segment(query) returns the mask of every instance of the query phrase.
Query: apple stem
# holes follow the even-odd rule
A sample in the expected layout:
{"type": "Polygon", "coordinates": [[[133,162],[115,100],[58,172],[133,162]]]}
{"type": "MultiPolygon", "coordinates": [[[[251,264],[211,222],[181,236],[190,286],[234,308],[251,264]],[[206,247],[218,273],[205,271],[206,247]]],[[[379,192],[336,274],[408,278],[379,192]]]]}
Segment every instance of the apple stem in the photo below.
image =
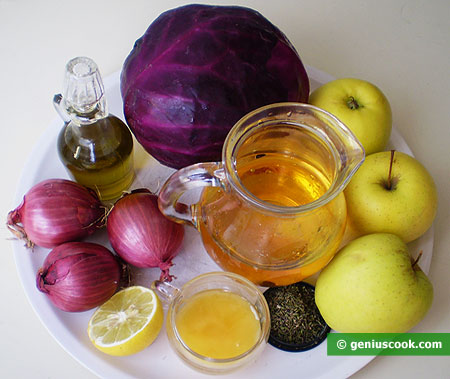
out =
{"type": "Polygon", "coordinates": [[[359,108],[360,106],[353,96],[350,96],[346,103],[348,107],[352,110],[355,110],[359,108]]]}
{"type": "Polygon", "coordinates": [[[423,254],[423,250],[420,250],[420,251],[417,257],[413,263],[412,264],[413,269],[418,262],[422,256],[423,254]]]}
{"type": "Polygon", "coordinates": [[[394,158],[395,150],[391,150],[390,164],[389,169],[388,177],[387,182],[387,189],[390,190],[392,189],[392,179],[391,181],[392,173],[392,169],[394,158]]]}

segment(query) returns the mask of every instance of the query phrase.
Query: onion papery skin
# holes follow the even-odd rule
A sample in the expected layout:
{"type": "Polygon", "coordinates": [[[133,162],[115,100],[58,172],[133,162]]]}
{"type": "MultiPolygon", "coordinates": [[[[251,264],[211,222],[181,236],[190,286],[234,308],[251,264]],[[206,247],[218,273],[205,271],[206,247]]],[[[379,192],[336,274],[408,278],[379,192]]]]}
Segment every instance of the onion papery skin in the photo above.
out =
{"type": "Polygon", "coordinates": [[[26,241],[29,248],[35,244],[42,247],[51,248],[66,242],[79,240],[91,234],[104,224],[105,209],[96,193],[92,190],[77,183],[66,179],[49,179],[41,182],[32,187],[25,195],[21,204],[8,214],[7,223],[8,227],[18,238],[26,241]]]}
{"type": "Polygon", "coordinates": [[[51,302],[59,309],[69,312],[80,312],[88,310],[103,304],[115,293],[119,286],[121,274],[121,266],[116,256],[104,246],[95,243],[85,242],[67,242],[56,247],[49,253],[37,274],[36,281],[37,288],[48,296],[51,302]]]}
{"type": "Polygon", "coordinates": [[[171,281],[172,277],[169,273],[169,268],[173,265],[172,260],[177,254],[183,240],[184,234],[184,227],[168,219],[159,210],[156,195],[145,189],[138,189],[124,196],[117,201],[109,213],[107,219],[107,230],[110,243],[116,253],[126,262],[136,267],[147,268],[159,267],[162,272],[159,280],[171,281]]]}

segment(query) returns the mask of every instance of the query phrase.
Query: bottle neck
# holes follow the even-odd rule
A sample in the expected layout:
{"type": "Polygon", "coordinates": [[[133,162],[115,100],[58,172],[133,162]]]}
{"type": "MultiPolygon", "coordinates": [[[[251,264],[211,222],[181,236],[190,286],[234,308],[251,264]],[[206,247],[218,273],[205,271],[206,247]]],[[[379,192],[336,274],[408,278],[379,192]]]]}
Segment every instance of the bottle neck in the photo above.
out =
{"type": "Polygon", "coordinates": [[[108,117],[108,114],[106,102],[103,95],[101,99],[92,105],[88,106],[85,106],[81,108],[66,101],[61,94],[54,95],[53,103],[58,113],[63,120],[67,123],[72,122],[78,125],[86,125],[91,124],[107,117],[108,117]]]}
{"type": "Polygon", "coordinates": [[[104,118],[108,115],[103,83],[100,73],[97,66],[93,60],[87,57],[77,57],[67,62],[62,94],[55,95],[53,101],[56,109],[64,121],[79,124],[90,124],[104,118]]]}

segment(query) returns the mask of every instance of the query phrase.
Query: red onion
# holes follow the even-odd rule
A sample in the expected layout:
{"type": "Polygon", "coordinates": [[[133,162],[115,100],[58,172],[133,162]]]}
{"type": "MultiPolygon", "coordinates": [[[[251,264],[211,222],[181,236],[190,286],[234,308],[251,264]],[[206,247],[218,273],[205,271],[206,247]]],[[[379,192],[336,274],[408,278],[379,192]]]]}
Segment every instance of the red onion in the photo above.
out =
{"type": "Polygon", "coordinates": [[[119,199],[114,205],[107,218],[107,230],[110,242],[116,253],[126,262],[138,267],[158,267],[162,270],[160,280],[171,281],[172,277],[169,273],[169,268],[173,265],[172,260],[176,255],[183,239],[184,233],[184,227],[172,221],[165,217],[159,210],[157,202],[157,196],[145,189],[139,189],[119,199]]]}
{"type": "Polygon", "coordinates": [[[110,250],[96,243],[84,242],[67,242],[55,248],[49,253],[37,274],[36,283],[37,287],[41,292],[45,293],[55,306],[64,311],[73,312],[79,312],[89,310],[102,304],[114,294],[119,285],[122,270],[118,260],[110,250]]]}
{"type": "Polygon", "coordinates": [[[78,240],[91,234],[98,228],[102,226],[102,221],[105,214],[105,209],[94,191],[72,181],[63,179],[50,179],[41,182],[32,187],[24,197],[22,202],[15,210],[8,212],[7,227],[19,238],[27,241],[27,246],[31,247],[35,244],[44,247],[51,248],[65,242],[78,240]]]}

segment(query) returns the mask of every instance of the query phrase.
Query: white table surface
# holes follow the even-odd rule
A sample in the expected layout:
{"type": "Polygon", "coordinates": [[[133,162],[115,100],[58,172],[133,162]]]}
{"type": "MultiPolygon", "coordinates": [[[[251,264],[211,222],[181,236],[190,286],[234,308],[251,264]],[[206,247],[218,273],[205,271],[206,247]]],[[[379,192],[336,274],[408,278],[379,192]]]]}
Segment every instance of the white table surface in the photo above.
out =
{"type": "MultiPolygon", "coordinates": [[[[450,261],[449,257],[450,151],[450,6],[449,0],[370,1],[326,0],[319,1],[257,0],[232,2],[255,8],[281,28],[296,47],[304,63],[324,71],[336,77],[357,77],[375,83],[385,92],[392,106],[394,123],[418,159],[429,169],[437,184],[440,203],[435,225],[435,242],[430,274],[435,290],[434,302],[430,311],[415,331],[426,332],[450,332],[450,261]]],[[[135,40],[141,36],[153,19],[165,10],[183,4],[179,1],[165,0],[144,0],[114,1],[82,0],[72,1],[0,0],[0,149],[3,178],[1,187],[1,214],[6,218],[7,212],[19,205],[13,203],[17,185],[30,151],[49,124],[56,116],[51,99],[61,89],[64,66],[71,57],[86,55],[95,60],[104,76],[120,69],[135,40]]],[[[29,305],[16,272],[9,232],[2,222],[0,237],[2,260],[0,294],[1,309],[0,324],[0,378],[87,378],[95,376],[68,354],[47,332],[29,305]]],[[[354,378],[438,378],[449,377],[450,361],[448,357],[378,357],[357,373],[354,378]]],[[[225,1],[216,1],[215,4],[232,4],[225,1]]]]}

